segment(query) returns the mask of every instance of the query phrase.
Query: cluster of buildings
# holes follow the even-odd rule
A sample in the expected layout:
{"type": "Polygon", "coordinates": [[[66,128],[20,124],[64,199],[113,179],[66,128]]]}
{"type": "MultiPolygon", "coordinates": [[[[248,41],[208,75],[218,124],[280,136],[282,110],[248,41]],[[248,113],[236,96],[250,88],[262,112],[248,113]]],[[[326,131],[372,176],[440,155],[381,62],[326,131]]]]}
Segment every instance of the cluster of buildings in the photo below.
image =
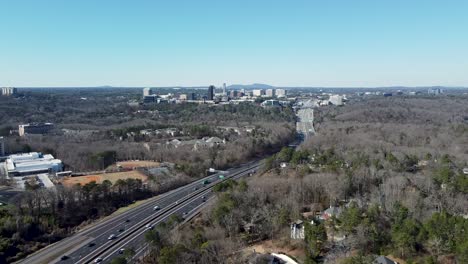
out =
{"type": "Polygon", "coordinates": [[[184,132],[176,128],[168,128],[164,129],[148,129],[140,130],[140,135],[151,136],[159,135],[162,136],[168,136],[172,137],[176,136],[180,134],[184,134],[184,132]]]}
{"type": "Polygon", "coordinates": [[[205,103],[233,102],[240,101],[253,101],[258,98],[287,98],[287,90],[283,89],[260,89],[246,90],[248,89],[232,90],[228,91],[225,82],[223,86],[218,88],[213,85],[209,86],[206,91],[206,95],[200,95],[193,92],[175,95],[176,94],[158,95],[153,88],[143,88],[143,104],[156,103],[175,103],[182,102],[205,103]]]}
{"type": "Polygon", "coordinates": [[[428,94],[433,95],[439,95],[443,93],[443,90],[439,88],[432,88],[428,89],[428,94]]]}
{"type": "Polygon", "coordinates": [[[2,88],[1,89],[1,95],[6,96],[11,96],[16,94],[17,92],[17,88],[11,87],[4,87],[2,88]]]}
{"type": "Polygon", "coordinates": [[[203,148],[210,148],[221,145],[226,143],[226,141],[217,137],[205,137],[201,139],[187,140],[183,141],[176,139],[167,142],[166,145],[172,147],[176,148],[184,146],[192,146],[193,151],[196,151],[203,148]]]}

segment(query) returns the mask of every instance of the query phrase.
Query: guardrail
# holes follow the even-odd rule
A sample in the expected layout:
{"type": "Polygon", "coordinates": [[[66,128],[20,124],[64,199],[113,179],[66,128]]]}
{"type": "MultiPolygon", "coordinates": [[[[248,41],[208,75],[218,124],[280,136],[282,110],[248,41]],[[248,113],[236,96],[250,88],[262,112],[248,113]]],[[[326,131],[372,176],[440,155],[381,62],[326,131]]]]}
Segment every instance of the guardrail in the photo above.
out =
{"type": "MultiPolygon", "coordinates": [[[[229,179],[236,178],[236,176],[241,175],[256,168],[260,167],[263,163],[260,163],[230,175],[218,182],[213,182],[183,198],[177,204],[173,203],[173,204],[165,208],[160,210],[156,215],[149,216],[142,221],[137,225],[132,226],[129,230],[122,235],[111,241],[117,241],[113,243],[105,244],[75,263],[92,263],[93,260],[102,255],[108,251],[113,248],[119,248],[124,240],[136,233],[142,229],[146,230],[146,225],[162,217],[167,217],[173,213],[175,208],[176,210],[183,205],[185,205],[197,198],[202,194],[205,194],[206,191],[212,189],[216,185],[221,183],[229,179]]],[[[212,177],[212,176],[201,179],[206,179],[212,177]]]]}

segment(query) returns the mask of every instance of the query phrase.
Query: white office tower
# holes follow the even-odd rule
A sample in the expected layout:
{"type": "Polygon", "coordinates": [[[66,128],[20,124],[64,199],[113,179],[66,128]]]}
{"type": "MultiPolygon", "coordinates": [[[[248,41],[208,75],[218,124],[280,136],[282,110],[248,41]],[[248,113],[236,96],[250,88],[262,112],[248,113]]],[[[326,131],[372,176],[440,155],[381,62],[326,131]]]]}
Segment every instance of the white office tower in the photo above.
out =
{"type": "Polygon", "coordinates": [[[9,96],[13,95],[17,93],[17,88],[9,87],[3,87],[1,90],[1,94],[5,96],[9,96]]]}
{"type": "Polygon", "coordinates": [[[267,89],[265,95],[268,97],[274,97],[275,95],[275,90],[271,89],[267,89]]]}
{"type": "Polygon", "coordinates": [[[227,95],[226,84],[227,83],[223,83],[223,95],[227,95]]]}
{"type": "Polygon", "coordinates": [[[284,89],[277,89],[276,88],[275,93],[278,98],[282,97],[286,97],[287,93],[288,92],[284,89]]]}
{"type": "Polygon", "coordinates": [[[253,96],[255,96],[259,97],[263,95],[264,94],[264,90],[260,89],[254,89],[253,92],[253,96]]]}
{"type": "Polygon", "coordinates": [[[143,91],[143,96],[148,96],[152,95],[152,89],[148,87],[146,88],[144,88],[143,91]]]}

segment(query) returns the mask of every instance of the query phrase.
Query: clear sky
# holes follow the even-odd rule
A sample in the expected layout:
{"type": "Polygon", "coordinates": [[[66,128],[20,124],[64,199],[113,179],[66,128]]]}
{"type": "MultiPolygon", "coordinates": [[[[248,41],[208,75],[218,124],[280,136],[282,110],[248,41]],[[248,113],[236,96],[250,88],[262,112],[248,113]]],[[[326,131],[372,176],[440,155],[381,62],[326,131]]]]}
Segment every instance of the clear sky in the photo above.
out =
{"type": "Polygon", "coordinates": [[[468,86],[468,1],[438,0],[264,0],[166,0],[162,1],[154,0],[0,0],[0,86],[99,86],[103,85],[124,86],[164,86],[179,85],[190,86],[227,83],[265,83],[280,86],[347,86],[360,87],[402,85],[412,86],[433,85],[468,86]]]}

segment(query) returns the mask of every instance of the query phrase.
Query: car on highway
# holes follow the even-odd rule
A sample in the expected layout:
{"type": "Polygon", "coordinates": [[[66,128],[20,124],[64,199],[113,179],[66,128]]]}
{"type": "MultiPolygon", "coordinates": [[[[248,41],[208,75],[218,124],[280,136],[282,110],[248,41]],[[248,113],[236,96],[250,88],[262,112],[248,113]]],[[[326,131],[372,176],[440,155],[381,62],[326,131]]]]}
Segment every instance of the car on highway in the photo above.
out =
{"type": "Polygon", "coordinates": [[[116,238],[116,235],[115,234],[111,234],[110,236],[109,234],[108,240],[112,240],[116,238]]]}
{"type": "Polygon", "coordinates": [[[119,254],[123,254],[125,251],[125,249],[123,248],[119,249],[118,252],[119,254]]]}
{"type": "Polygon", "coordinates": [[[126,223],[130,222],[130,219],[126,219],[125,221],[126,223]]]}
{"type": "Polygon", "coordinates": [[[125,229],[123,228],[121,228],[117,231],[120,233],[124,232],[125,229]]]}
{"type": "Polygon", "coordinates": [[[157,205],[155,206],[154,206],[153,210],[156,211],[160,209],[161,208],[157,205]]]}
{"type": "Polygon", "coordinates": [[[194,187],[193,189],[194,191],[198,190],[198,187],[194,187]]]}
{"type": "Polygon", "coordinates": [[[203,183],[203,185],[206,185],[210,183],[210,181],[208,180],[204,180],[203,183]]]}
{"type": "Polygon", "coordinates": [[[99,263],[103,261],[103,259],[99,257],[95,259],[94,262],[95,263],[99,263]]]}
{"type": "Polygon", "coordinates": [[[150,230],[153,229],[153,225],[151,224],[147,224],[145,227],[150,230]]]}
{"type": "Polygon", "coordinates": [[[69,259],[70,258],[66,255],[65,255],[61,257],[61,260],[64,261],[69,259]]]}
{"type": "Polygon", "coordinates": [[[96,245],[94,242],[90,242],[88,245],[88,247],[92,247],[96,245]]]}

